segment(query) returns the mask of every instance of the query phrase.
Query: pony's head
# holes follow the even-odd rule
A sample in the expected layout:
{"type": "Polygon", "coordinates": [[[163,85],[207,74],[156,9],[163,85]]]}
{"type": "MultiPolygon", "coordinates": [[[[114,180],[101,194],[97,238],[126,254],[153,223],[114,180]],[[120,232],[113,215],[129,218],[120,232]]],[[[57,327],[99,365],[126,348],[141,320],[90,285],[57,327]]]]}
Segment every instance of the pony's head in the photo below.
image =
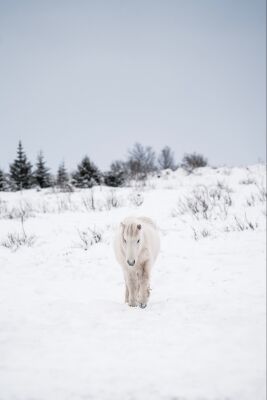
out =
{"type": "Polygon", "coordinates": [[[122,236],[122,244],[123,246],[127,264],[132,267],[137,264],[138,257],[142,247],[143,236],[141,224],[133,222],[129,223],[121,222],[122,236]]]}

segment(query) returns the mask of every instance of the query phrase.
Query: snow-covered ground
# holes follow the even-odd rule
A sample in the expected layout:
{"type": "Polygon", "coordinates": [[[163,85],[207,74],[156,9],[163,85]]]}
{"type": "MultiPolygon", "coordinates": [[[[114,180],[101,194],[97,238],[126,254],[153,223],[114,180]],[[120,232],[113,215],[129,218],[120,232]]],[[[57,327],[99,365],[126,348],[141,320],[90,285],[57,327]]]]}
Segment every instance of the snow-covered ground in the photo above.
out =
{"type": "Polygon", "coordinates": [[[113,190],[104,187],[65,193],[56,192],[48,189],[40,192],[31,190],[20,193],[0,193],[0,400],[153,400],[264,400],[265,396],[265,241],[266,207],[265,166],[256,165],[248,168],[202,168],[189,175],[180,170],[148,179],[145,184],[113,190]],[[161,252],[152,274],[152,293],[147,309],[131,308],[123,304],[124,294],[123,279],[120,267],[116,263],[111,246],[114,229],[121,219],[129,214],[146,215],[155,219],[160,229],[161,241],[161,252]]]}

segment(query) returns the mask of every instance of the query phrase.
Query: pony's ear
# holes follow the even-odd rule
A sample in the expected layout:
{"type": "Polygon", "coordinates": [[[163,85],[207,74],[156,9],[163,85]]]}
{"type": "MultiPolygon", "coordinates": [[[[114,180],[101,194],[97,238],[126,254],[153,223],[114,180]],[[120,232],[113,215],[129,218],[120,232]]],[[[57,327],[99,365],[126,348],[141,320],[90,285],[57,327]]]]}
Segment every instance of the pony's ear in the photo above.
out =
{"type": "Polygon", "coordinates": [[[142,228],[141,224],[138,224],[137,227],[138,230],[141,230],[141,226],[142,228]]]}

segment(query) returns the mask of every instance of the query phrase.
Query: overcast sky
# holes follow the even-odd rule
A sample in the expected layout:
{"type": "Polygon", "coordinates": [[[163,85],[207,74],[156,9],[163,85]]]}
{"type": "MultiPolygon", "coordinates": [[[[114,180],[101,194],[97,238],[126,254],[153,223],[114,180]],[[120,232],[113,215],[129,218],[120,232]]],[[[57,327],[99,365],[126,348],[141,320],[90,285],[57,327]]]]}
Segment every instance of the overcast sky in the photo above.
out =
{"type": "Polygon", "coordinates": [[[264,0],[120,0],[27,1],[0,0],[0,168],[6,169],[15,156],[18,140],[21,139],[28,156],[34,162],[38,151],[42,149],[53,171],[64,158],[67,167],[72,169],[87,153],[100,168],[107,168],[112,160],[125,157],[127,150],[136,141],[153,146],[157,151],[166,144],[171,146],[179,161],[185,152],[202,152],[213,165],[238,165],[255,163],[260,159],[265,161],[266,51],[266,13],[264,0]]]}

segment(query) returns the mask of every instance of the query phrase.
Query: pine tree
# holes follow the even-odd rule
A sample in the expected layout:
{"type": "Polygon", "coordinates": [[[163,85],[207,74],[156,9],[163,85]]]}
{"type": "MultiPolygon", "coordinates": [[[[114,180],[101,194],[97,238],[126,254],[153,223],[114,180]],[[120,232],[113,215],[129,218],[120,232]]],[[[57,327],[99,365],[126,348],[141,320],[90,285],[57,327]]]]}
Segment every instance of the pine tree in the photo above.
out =
{"type": "Polygon", "coordinates": [[[110,171],[107,172],[104,177],[104,182],[107,186],[116,187],[122,186],[125,182],[126,176],[127,175],[126,166],[124,162],[120,161],[116,161],[112,163],[110,167],[110,171]]]}
{"type": "Polygon", "coordinates": [[[41,150],[37,157],[36,170],[35,168],[34,175],[34,182],[41,188],[46,188],[50,186],[51,186],[51,179],[50,175],[49,170],[46,166],[46,162],[45,164],[43,153],[42,154],[41,150]]]}
{"type": "Polygon", "coordinates": [[[57,173],[57,175],[56,182],[59,187],[64,188],[68,183],[69,179],[67,171],[65,167],[65,166],[64,162],[62,162],[59,167],[57,173]]]}
{"type": "Polygon", "coordinates": [[[90,188],[101,183],[101,174],[100,172],[93,162],[92,163],[86,155],[78,166],[77,170],[72,176],[72,182],[74,186],[81,188],[90,188]]]}
{"type": "Polygon", "coordinates": [[[0,191],[4,191],[7,190],[7,184],[6,177],[3,171],[3,170],[0,169],[0,191]]]}
{"type": "Polygon", "coordinates": [[[11,187],[15,190],[26,189],[31,187],[32,183],[32,167],[31,163],[27,160],[26,154],[24,153],[21,141],[19,141],[19,143],[17,151],[17,157],[14,161],[10,166],[10,175],[11,187]]]}

